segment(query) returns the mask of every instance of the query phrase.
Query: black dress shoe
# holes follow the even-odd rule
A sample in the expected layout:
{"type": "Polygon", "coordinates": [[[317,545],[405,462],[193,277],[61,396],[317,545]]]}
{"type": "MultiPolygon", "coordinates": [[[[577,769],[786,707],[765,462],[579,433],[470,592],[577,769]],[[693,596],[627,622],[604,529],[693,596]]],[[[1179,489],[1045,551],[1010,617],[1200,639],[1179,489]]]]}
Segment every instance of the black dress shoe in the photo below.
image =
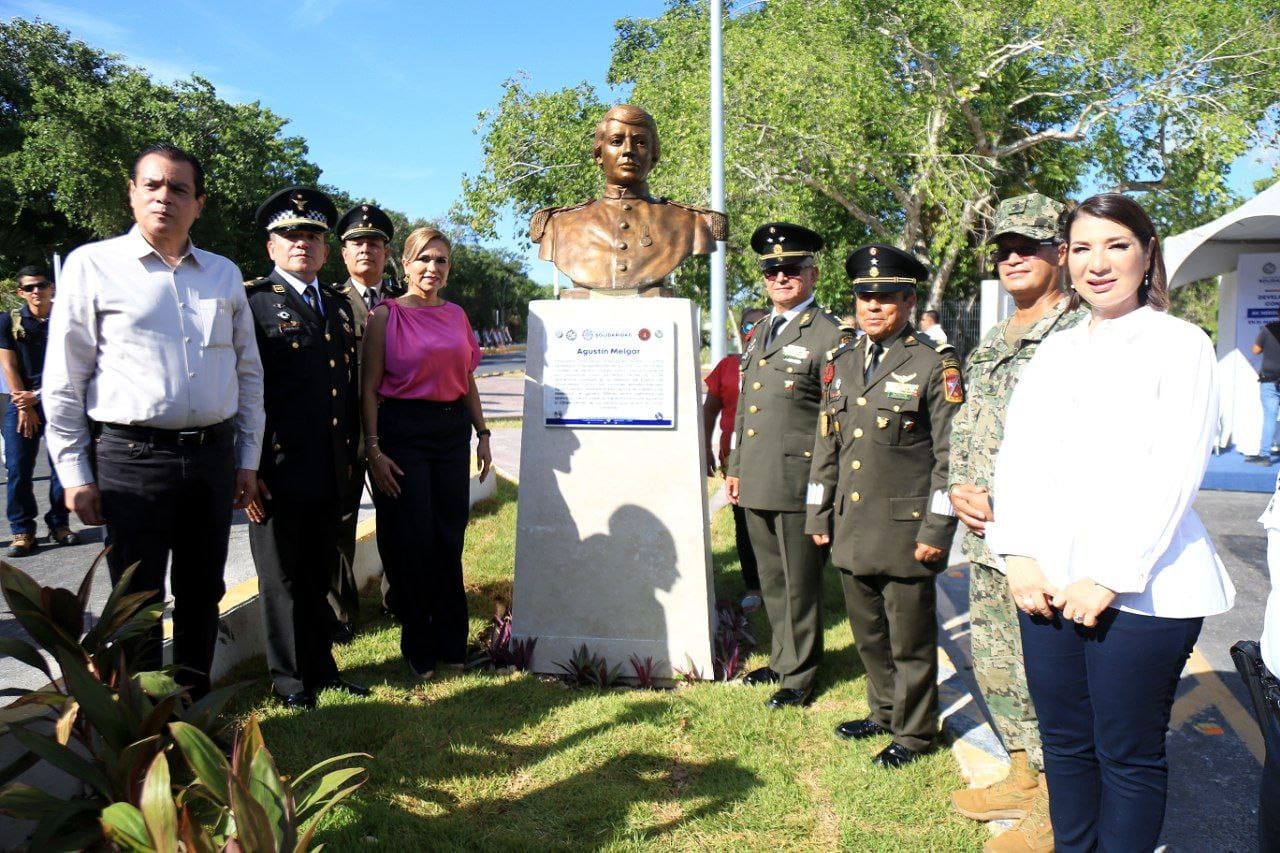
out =
{"type": "Polygon", "coordinates": [[[1245,457],[1245,463],[1270,466],[1272,463],[1270,456],[1256,455],[1252,455],[1245,457]]]}
{"type": "Polygon", "coordinates": [[[751,672],[743,678],[743,683],[753,686],[765,684],[775,684],[779,682],[780,674],[768,667],[762,667],[751,672]]]}
{"type": "Polygon", "coordinates": [[[354,683],[346,681],[339,677],[336,677],[326,682],[316,685],[315,692],[326,690],[337,690],[353,696],[364,697],[371,695],[371,690],[367,687],[354,683]]]}
{"type": "Polygon", "coordinates": [[[335,622],[332,632],[332,640],[335,645],[345,645],[351,643],[355,637],[355,628],[350,622],[335,622]]]}
{"type": "Polygon", "coordinates": [[[872,763],[877,766],[890,769],[897,769],[913,762],[922,757],[924,753],[913,750],[895,742],[890,744],[873,759],[872,763]]]}
{"type": "Polygon", "coordinates": [[[309,710],[316,707],[316,700],[312,691],[304,690],[288,694],[283,694],[273,689],[272,698],[279,704],[286,708],[309,710]]]}
{"type": "Polygon", "coordinates": [[[779,709],[787,707],[802,707],[808,704],[811,697],[811,689],[783,688],[776,691],[765,704],[772,709],[779,709]]]}
{"type": "Polygon", "coordinates": [[[890,734],[889,730],[869,717],[861,720],[843,722],[835,728],[835,732],[841,739],[862,739],[879,735],[890,734]]]}

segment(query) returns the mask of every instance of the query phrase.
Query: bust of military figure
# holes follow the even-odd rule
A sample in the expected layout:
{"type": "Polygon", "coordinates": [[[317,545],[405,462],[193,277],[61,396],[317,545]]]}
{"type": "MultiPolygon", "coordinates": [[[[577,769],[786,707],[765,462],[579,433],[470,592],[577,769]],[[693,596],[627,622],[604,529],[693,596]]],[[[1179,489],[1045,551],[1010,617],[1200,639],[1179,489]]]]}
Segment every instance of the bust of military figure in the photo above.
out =
{"type": "Polygon", "coordinates": [[[612,107],[595,128],[594,159],[604,173],[606,185],[603,197],[574,206],[545,208],[535,213],[530,223],[530,239],[539,245],[539,257],[550,261],[578,287],[588,289],[590,295],[662,295],[665,278],[691,254],[710,254],[727,236],[727,218],[723,213],[650,196],[646,177],[659,160],[660,146],[655,121],[647,111],[628,104],[612,107]]]}

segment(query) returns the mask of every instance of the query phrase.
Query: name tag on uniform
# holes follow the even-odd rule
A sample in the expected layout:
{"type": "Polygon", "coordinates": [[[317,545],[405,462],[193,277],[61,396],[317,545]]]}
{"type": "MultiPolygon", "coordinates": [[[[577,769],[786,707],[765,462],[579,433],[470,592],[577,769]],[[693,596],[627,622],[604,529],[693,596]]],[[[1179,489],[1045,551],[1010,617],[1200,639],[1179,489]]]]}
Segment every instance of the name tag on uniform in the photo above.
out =
{"type": "Polygon", "coordinates": [[[897,399],[910,399],[919,397],[920,384],[894,381],[886,381],[884,386],[885,390],[885,394],[889,397],[897,399]]]}
{"type": "Polygon", "coordinates": [[[795,344],[788,344],[783,347],[782,356],[786,361],[794,363],[799,363],[810,356],[810,351],[805,347],[795,344]]]}

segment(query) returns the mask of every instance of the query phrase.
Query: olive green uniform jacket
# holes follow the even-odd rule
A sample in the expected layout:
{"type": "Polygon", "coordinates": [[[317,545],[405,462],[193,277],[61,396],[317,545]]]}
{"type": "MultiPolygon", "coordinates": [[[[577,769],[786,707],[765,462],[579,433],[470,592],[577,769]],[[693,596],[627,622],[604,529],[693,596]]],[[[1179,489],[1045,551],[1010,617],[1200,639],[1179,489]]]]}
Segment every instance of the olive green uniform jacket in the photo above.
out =
{"type": "Polygon", "coordinates": [[[936,345],[907,326],[886,350],[868,384],[863,376],[868,340],[865,336],[830,353],[824,372],[822,414],[814,447],[808,488],[806,532],[832,535],[832,563],[851,574],[909,578],[930,577],[947,565],[945,559],[927,565],[913,558],[917,541],[948,551],[957,525],[947,498],[951,423],[963,400],[963,384],[959,364],[949,344],[936,345]]]}
{"type": "Polygon", "coordinates": [[[769,320],[762,322],[743,356],[742,387],[735,419],[736,446],[728,458],[726,475],[740,478],[739,505],[752,510],[803,511],[821,395],[821,373],[826,353],[840,345],[843,339],[851,339],[852,333],[841,329],[837,320],[814,302],[788,324],[774,342],[765,346],[769,320]]]}

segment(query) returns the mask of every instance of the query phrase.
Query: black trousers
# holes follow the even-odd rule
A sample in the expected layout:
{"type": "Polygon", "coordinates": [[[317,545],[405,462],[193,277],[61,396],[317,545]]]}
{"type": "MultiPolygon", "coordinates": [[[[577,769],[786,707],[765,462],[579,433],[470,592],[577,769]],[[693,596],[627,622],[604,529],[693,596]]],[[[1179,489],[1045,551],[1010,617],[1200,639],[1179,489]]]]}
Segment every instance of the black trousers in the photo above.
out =
{"type": "Polygon", "coordinates": [[[469,511],[470,418],[461,401],[445,404],[428,401],[388,399],[380,405],[378,421],[380,449],[405,472],[398,479],[401,491],[395,499],[375,489],[378,549],[389,585],[392,609],[401,625],[401,651],[406,660],[418,673],[433,670],[438,663],[461,663],[465,659],[468,627],[466,599],[463,584],[462,552],[469,511]]]}
{"type": "Polygon", "coordinates": [[[760,581],[757,560],[750,541],[746,517],[746,510],[737,505],[731,505],[735,529],[735,541],[740,560],[741,571],[745,590],[760,590],[760,581]]]}
{"type": "Polygon", "coordinates": [[[332,613],[327,598],[332,565],[336,558],[339,509],[336,497],[321,500],[299,501],[276,498],[265,503],[267,518],[262,524],[250,524],[249,541],[259,581],[259,589],[265,621],[267,661],[276,692],[285,695],[315,689],[337,677],[338,671],[332,655],[332,613]]]}
{"type": "Polygon", "coordinates": [[[359,615],[359,591],[354,573],[354,563],[359,510],[365,483],[366,466],[362,463],[353,466],[352,474],[348,481],[341,508],[342,516],[337,529],[337,558],[334,562],[327,598],[336,620],[341,623],[354,625],[359,615]]]}
{"type": "MultiPolygon", "coordinates": [[[[114,584],[132,564],[137,563],[129,591],[155,590],[152,602],[165,598],[166,569],[173,558],[169,574],[173,595],[173,663],[180,668],[175,677],[198,697],[207,692],[218,626],[220,600],[225,590],[223,579],[234,496],[235,467],[233,430],[229,427],[199,447],[180,448],[102,434],[94,442],[96,473],[106,525],[107,563],[114,584]]],[[[159,669],[162,664],[162,633],[158,626],[129,665],[135,672],[159,669]]]]}

